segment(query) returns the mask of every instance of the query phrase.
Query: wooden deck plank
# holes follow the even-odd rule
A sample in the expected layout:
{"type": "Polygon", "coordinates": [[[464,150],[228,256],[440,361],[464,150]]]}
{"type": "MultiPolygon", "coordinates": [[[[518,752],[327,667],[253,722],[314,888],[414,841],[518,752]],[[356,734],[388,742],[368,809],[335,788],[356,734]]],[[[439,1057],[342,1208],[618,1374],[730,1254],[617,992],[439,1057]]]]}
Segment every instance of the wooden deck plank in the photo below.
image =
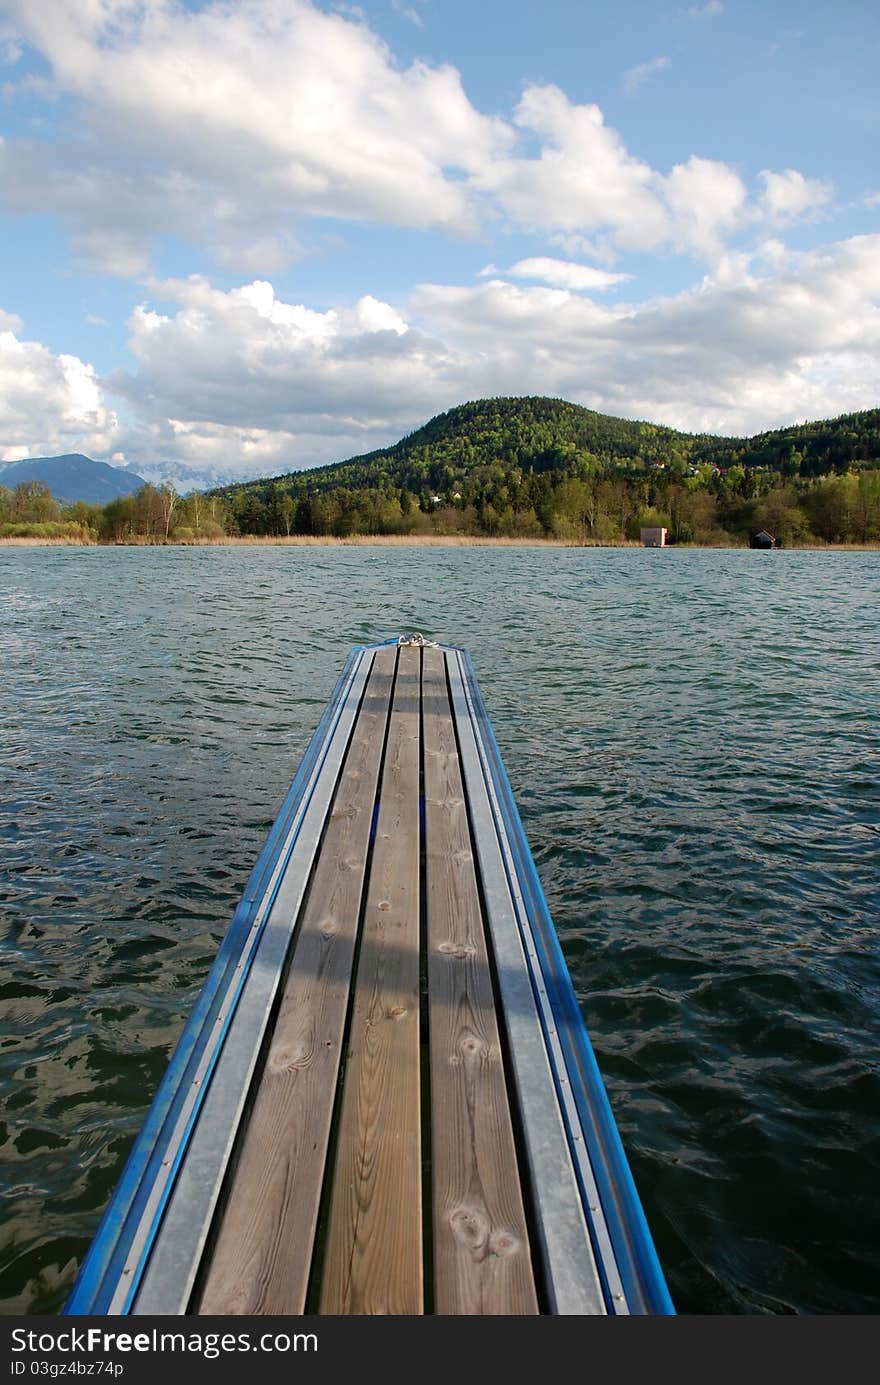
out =
{"type": "Polygon", "coordinates": [[[418,1314],[423,1312],[419,1036],[419,818],[420,656],[417,648],[401,648],[399,659],[357,975],[325,1253],[320,1309],[323,1314],[418,1314]]]}
{"type": "Polygon", "coordinates": [[[549,1053],[539,1003],[547,997],[538,964],[534,985],[517,914],[522,902],[504,825],[497,810],[497,788],[483,761],[482,732],[469,702],[461,652],[449,650],[446,657],[453,714],[456,724],[463,781],[469,805],[473,843],[479,865],[486,924],[495,961],[500,1001],[530,1178],[534,1241],[542,1266],[542,1282],[550,1313],[562,1315],[605,1314],[604,1295],[549,1053]]]}
{"type": "Polygon", "coordinates": [[[435,1311],[440,1314],[536,1314],[538,1309],[490,971],[455,734],[447,690],[444,654],[439,650],[425,649],[423,672],[424,780],[427,875],[427,909],[435,1311]]]}
{"type": "Polygon", "coordinates": [[[300,1314],[304,1310],[351,979],[352,965],[378,776],[393,681],[396,650],[390,648],[378,651],[338,786],[298,935],[284,995],[199,1308],[201,1314],[300,1314]]]}

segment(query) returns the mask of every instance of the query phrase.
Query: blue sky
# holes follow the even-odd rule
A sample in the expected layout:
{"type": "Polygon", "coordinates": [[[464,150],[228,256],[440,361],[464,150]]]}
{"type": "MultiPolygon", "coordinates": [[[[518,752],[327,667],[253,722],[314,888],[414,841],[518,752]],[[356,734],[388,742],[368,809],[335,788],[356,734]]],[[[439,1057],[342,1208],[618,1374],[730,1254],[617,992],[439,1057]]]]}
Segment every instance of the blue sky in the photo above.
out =
{"type": "Polygon", "coordinates": [[[358,5],[289,0],[0,0],[0,460],[78,449],[186,487],[298,469],[386,444],[453,404],[484,395],[549,394],[612,413],[692,429],[740,434],[880,404],[880,100],[877,95],[880,13],[874,0],[656,2],[383,0],[358,5]]]}

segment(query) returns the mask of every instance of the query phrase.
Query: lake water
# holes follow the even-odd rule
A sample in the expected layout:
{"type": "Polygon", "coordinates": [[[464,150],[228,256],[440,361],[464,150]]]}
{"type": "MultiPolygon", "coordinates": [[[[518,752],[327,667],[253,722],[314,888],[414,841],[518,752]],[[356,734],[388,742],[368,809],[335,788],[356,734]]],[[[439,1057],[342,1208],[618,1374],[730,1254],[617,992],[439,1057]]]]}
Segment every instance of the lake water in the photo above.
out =
{"type": "Polygon", "coordinates": [[[198,549],[0,549],[0,856],[2,907],[0,994],[0,1312],[58,1312],[273,818],[351,646],[413,630],[470,648],[673,1297],[680,1312],[880,1312],[880,554],[870,553],[561,549],[265,548],[198,549]]]}

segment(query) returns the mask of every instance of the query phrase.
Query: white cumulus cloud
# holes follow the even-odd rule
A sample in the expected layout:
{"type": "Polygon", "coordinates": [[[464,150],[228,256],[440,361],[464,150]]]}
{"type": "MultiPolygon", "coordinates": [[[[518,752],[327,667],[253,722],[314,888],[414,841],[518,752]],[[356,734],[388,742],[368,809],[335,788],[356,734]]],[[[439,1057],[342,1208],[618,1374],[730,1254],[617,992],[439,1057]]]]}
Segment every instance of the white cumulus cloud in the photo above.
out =
{"type": "Polygon", "coordinates": [[[747,201],[747,191],[740,177],[724,163],[693,156],[684,164],[676,165],[663,183],[665,199],[672,213],[679,242],[710,258],[718,255],[726,234],[734,229],[742,217],[747,201]]]}
{"type": "Polygon", "coordinates": [[[427,285],[417,293],[414,307],[451,348],[471,358],[470,379],[486,393],[556,394],[616,415],[649,419],[693,431],[750,433],[807,417],[818,418],[874,406],[880,392],[880,236],[862,236],[817,252],[780,255],[771,243],[755,257],[737,257],[693,289],[670,297],[608,307],[562,290],[518,287],[498,280],[476,286],[427,285]]]}
{"type": "Polygon", "coordinates": [[[8,461],[31,455],[47,455],[87,447],[103,455],[110,448],[116,429],[116,416],[104,404],[101,390],[92,366],[69,354],[54,354],[39,342],[22,339],[23,325],[17,317],[0,311],[0,459],[8,461]]]}
{"type": "Polygon", "coordinates": [[[14,209],[54,211],[68,222],[82,250],[114,271],[135,272],[151,236],[167,231],[209,246],[225,263],[240,263],[250,246],[250,270],[260,245],[265,268],[277,268],[289,248],[290,222],[311,215],[377,220],[394,226],[468,228],[476,223],[464,178],[508,147],[513,132],[502,121],[482,114],[469,102],[456,69],[417,61],[404,69],[362,21],[321,11],[307,0],[250,0],[235,7],[217,0],[195,11],[175,3],[61,0],[9,0],[19,29],[50,63],[55,89],[80,99],[85,121],[84,138],[73,132],[61,143],[16,139],[6,151],[6,200],[14,209]]]}
{"type": "Polygon", "coordinates": [[[495,197],[514,222],[531,228],[562,232],[609,231],[620,245],[641,250],[659,245],[669,232],[668,216],[654,186],[655,174],[649,165],[630,154],[619,134],[606,125],[598,105],[574,105],[559,87],[531,85],[525,91],[514,115],[516,125],[541,140],[540,156],[498,158],[479,175],[478,183],[495,197]]]}
{"type": "Polygon", "coordinates": [[[631,278],[627,273],[605,271],[582,263],[561,260],[551,257],[534,257],[521,260],[506,269],[505,275],[514,278],[538,280],[548,285],[579,291],[602,291],[631,278]]]}
{"type": "MultiPolygon", "coordinates": [[[[0,209],[54,217],[68,231],[75,261],[126,279],[147,273],[155,245],[165,236],[198,248],[227,270],[250,276],[273,276],[306,252],[302,229],[311,217],[469,235],[495,227],[541,233],[557,246],[611,265],[618,254],[659,250],[715,258],[726,238],[760,220],[782,225],[815,214],[831,195],[826,185],[793,169],[762,172],[759,196],[743,207],[742,180],[730,166],[695,156],[684,157],[667,173],[634,154],[595,103],[577,103],[555,84],[527,84],[509,119],[482,112],[472,103],[454,66],[416,61],[403,66],[358,13],[327,13],[309,0],[211,0],[194,8],[172,0],[5,0],[17,32],[42,55],[51,73],[27,94],[68,97],[71,116],[0,140],[0,209]]],[[[629,70],[631,91],[670,62],[664,55],[629,70]]]]}
{"type": "Polygon", "coordinates": [[[831,185],[824,181],[807,178],[800,171],[789,168],[780,173],[764,170],[758,175],[764,187],[759,201],[760,212],[769,220],[778,224],[790,223],[815,213],[825,207],[830,201],[832,192],[831,185]]]}
{"type": "Polygon", "coordinates": [[[152,283],[154,301],[172,305],[170,312],[146,302],[137,308],[129,321],[129,345],[138,369],[114,372],[103,382],[136,421],[126,436],[125,448],[143,474],[172,474],[184,481],[197,473],[204,481],[236,475],[259,475],[315,465],[391,442],[418,420],[460,399],[461,376],[442,343],[413,327],[395,307],[367,294],[348,306],[319,311],[279,299],[269,281],[256,281],[223,293],[204,277],[152,283]]]}

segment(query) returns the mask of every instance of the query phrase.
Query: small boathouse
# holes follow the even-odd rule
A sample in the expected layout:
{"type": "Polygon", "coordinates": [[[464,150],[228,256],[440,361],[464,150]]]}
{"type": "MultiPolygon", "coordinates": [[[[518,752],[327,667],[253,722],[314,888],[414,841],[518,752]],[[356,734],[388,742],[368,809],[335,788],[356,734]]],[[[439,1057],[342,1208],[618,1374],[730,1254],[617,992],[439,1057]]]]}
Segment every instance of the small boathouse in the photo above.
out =
{"type": "Polygon", "coordinates": [[[413,637],[353,651],[277,818],[73,1289],[68,1314],[646,1314],[673,1310],[468,653],[413,637]]]}
{"type": "Polygon", "coordinates": [[[642,545],[646,547],[661,547],[666,546],[667,534],[667,527],[642,527],[640,530],[640,537],[642,545]]]}

